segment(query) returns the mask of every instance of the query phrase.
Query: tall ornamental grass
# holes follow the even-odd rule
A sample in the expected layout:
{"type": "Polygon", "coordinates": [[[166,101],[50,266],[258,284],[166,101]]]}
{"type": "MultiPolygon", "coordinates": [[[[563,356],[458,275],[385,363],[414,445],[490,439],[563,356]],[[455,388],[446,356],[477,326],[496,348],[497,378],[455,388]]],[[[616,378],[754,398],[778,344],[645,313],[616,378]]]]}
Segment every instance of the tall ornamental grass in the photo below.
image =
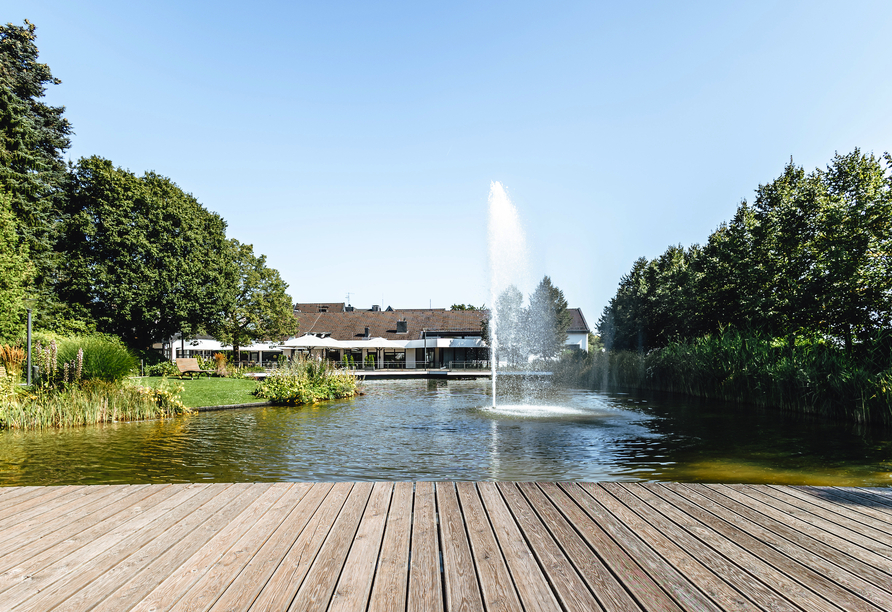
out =
{"type": "Polygon", "coordinates": [[[0,398],[0,429],[41,429],[55,427],[72,427],[93,424],[164,418],[187,412],[179,398],[182,387],[165,387],[154,389],[119,382],[113,383],[100,380],[93,380],[75,384],[65,385],[57,388],[37,387],[29,391],[18,391],[0,398]]]}
{"type": "Polygon", "coordinates": [[[349,370],[337,369],[330,361],[298,358],[280,367],[268,377],[259,383],[254,393],[258,397],[267,399],[274,404],[285,405],[297,405],[311,403],[322,400],[330,400],[351,397],[357,394],[357,382],[355,374],[349,370]]]}
{"type": "Polygon", "coordinates": [[[118,381],[136,371],[139,365],[137,357],[124,345],[119,340],[100,335],[64,338],[59,344],[59,361],[63,363],[76,362],[78,351],[83,351],[83,369],[82,378],[88,380],[118,381]]]}
{"type": "Polygon", "coordinates": [[[858,422],[892,424],[892,352],[888,338],[881,338],[849,355],[840,347],[822,339],[799,338],[793,345],[783,341],[726,331],[687,342],[674,342],[645,354],[628,351],[604,352],[565,358],[556,370],[556,381],[598,389],[622,388],[672,392],[700,397],[849,419],[858,422]]]}

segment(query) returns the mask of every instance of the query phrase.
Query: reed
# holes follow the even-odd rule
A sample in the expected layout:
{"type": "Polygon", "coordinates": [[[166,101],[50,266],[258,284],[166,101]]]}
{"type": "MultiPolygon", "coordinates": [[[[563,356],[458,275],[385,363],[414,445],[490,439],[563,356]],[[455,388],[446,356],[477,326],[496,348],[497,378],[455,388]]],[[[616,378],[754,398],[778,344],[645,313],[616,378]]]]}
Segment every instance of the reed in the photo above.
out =
{"type": "Polygon", "coordinates": [[[0,345],[0,362],[5,368],[7,372],[7,376],[18,379],[21,374],[23,364],[26,358],[26,354],[24,349],[18,346],[4,345],[0,345]]]}
{"type": "Polygon", "coordinates": [[[154,389],[123,383],[113,383],[93,379],[77,385],[67,385],[57,388],[38,388],[0,398],[0,429],[19,429],[23,430],[81,426],[91,424],[164,418],[187,412],[179,398],[182,388],[174,386],[164,386],[154,389]]]}
{"type": "Polygon", "coordinates": [[[317,401],[339,399],[357,395],[357,381],[354,371],[345,369],[337,369],[334,364],[326,360],[298,358],[280,367],[264,380],[260,382],[254,394],[275,404],[286,405],[296,405],[312,403],[317,401]]]}
{"type": "Polygon", "coordinates": [[[598,389],[637,389],[680,393],[693,396],[842,418],[859,422],[892,424],[892,358],[888,338],[881,338],[849,355],[840,347],[819,338],[799,338],[792,346],[785,341],[727,331],[686,342],[674,342],[663,348],[644,353],[625,351],[595,353],[585,356],[565,359],[556,370],[556,381],[598,389]]]}

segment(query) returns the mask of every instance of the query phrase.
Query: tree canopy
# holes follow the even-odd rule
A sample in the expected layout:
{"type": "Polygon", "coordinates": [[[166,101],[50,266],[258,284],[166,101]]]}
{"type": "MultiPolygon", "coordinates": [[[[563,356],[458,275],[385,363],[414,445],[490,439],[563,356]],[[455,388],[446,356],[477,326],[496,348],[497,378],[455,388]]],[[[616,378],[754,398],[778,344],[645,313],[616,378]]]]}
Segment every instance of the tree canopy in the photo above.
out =
{"type": "Polygon", "coordinates": [[[188,336],[213,326],[219,319],[220,308],[228,297],[225,222],[219,215],[209,212],[192,196],[184,192],[169,179],[151,172],[139,177],[98,156],[79,160],[66,182],[66,222],[61,247],[66,266],[59,282],[60,295],[81,315],[94,321],[99,331],[116,334],[134,347],[143,347],[181,331],[188,336]]]}
{"type": "Polygon", "coordinates": [[[47,86],[60,83],[47,65],[38,61],[35,26],[26,20],[22,27],[10,23],[0,27],[0,188],[10,196],[12,209],[17,219],[17,230],[35,264],[35,283],[44,304],[52,300],[52,282],[56,264],[53,245],[57,238],[60,224],[61,187],[66,175],[66,165],[62,154],[70,147],[71,126],[64,116],[64,107],[47,105],[43,100],[47,86]]]}
{"type": "Polygon", "coordinates": [[[671,340],[698,337],[730,326],[775,337],[793,338],[803,334],[833,338],[851,350],[854,342],[870,340],[892,323],[892,156],[879,157],[856,150],[846,155],[837,154],[826,168],[807,173],[791,161],[776,180],[758,187],[754,204],[742,203],[733,218],[711,234],[704,246],[673,246],[655,260],[639,259],[621,280],[617,292],[603,312],[598,326],[607,348],[641,350],[664,346],[671,340]]]}
{"type": "Polygon", "coordinates": [[[244,345],[254,340],[282,340],[297,333],[297,321],[294,316],[291,298],[286,292],[288,285],[282,280],[278,271],[267,267],[265,255],[255,256],[251,244],[242,244],[234,239],[227,241],[224,257],[227,265],[227,292],[221,303],[220,316],[209,328],[215,338],[225,344],[232,345],[235,353],[244,345]]]}
{"type": "Polygon", "coordinates": [[[0,340],[13,341],[18,338],[23,330],[23,321],[22,312],[24,308],[23,300],[31,272],[31,265],[27,255],[27,247],[16,232],[16,218],[13,213],[9,196],[0,189],[0,340]]]}
{"type": "Polygon", "coordinates": [[[551,359],[559,355],[566,343],[568,329],[572,322],[572,317],[567,308],[568,304],[561,290],[554,285],[546,275],[529,297],[528,303],[524,306],[523,293],[512,284],[497,298],[491,321],[484,321],[483,337],[492,346],[491,329],[496,330],[498,359],[503,360],[514,366],[525,364],[530,358],[551,359]]]}

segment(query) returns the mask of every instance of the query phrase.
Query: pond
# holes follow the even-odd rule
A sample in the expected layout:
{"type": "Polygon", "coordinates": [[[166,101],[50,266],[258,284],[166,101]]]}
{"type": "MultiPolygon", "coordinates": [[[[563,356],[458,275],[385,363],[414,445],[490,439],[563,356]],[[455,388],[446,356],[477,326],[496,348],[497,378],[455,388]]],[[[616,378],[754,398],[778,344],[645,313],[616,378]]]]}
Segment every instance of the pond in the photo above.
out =
{"type": "Polygon", "coordinates": [[[384,480],[655,480],[871,486],[892,486],[892,430],[862,427],[805,416],[672,397],[602,393],[579,390],[550,390],[535,397],[533,406],[508,406],[492,410],[488,381],[416,381],[367,382],[364,396],[303,407],[270,407],[199,413],[168,420],[38,432],[0,432],[0,485],[116,484],[123,483],[384,480]]]}

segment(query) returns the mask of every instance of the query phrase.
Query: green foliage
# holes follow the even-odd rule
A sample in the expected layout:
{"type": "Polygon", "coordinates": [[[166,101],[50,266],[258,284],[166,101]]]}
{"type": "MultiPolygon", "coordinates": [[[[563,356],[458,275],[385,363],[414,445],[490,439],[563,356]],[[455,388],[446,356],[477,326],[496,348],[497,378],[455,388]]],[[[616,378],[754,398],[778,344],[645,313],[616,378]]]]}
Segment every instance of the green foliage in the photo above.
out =
{"type": "Polygon", "coordinates": [[[329,400],[351,397],[357,394],[356,376],[348,370],[338,370],[328,360],[298,359],[278,369],[258,384],[255,395],[281,405],[297,405],[311,403],[322,400],[329,400]]]}
{"type": "Polygon", "coordinates": [[[599,389],[630,388],[681,393],[694,396],[843,418],[860,422],[892,424],[892,337],[885,333],[861,345],[859,354],[851,354],[838,344],[816,337],[799,336],[794,343],[728,330],[686,342],[671,342],[665,347],[645,353],[634,351],[593,352],[586,355],[567,355],[555,372],[556,381],[599,389]]]}
{"type": "Polygon", "coordinates": [[[453,304],[450,308],[451,311],[480,311],[486,309],[485,305],[479,307],[469,304],[465,304],[453,304]]]}
{"type": "Polygon", "coordinates": [[[668,345],[672,340],[695,338],[729,326],[757,334],[791,339],[798,335],[816,335],[837,341],[851,353],[856,343],[867,342],[892,322],[892,156],[863,155],[858,149],[848,155],[836,155],[827,169],[808,173],[790,163],[775,181],[758,187],[754,206],[742,203],[731,221],[718,227],[702,248],[673,246],[655,260],[639,259],[621,280],[616,294],[605,309],[597,326],[608,350],[647,350],[668,345]]]}
{"type": "Polygon", "coordinates": [[[73,337],[62,340],[59,346],[59,363],[76,362],[78,350],[83,351],[83,371],[82,378],[86,380],[101,380],[109,382],[118,381],[136,371],[139,365],[137,357],[117,338],[101,335],[73,337]]]}
{"type": "Polygon", "coordinates": [[[481,332],[485,341],[492,346],[490,335],[491,326],[495,326],[498,343],[496,349],[499,361],[505,361],[512,366],[527,366],[530,355],[546,360],[554,359],[565,349],[567,331],[572,322],[572,316],[567,309],[568,304],[561,290],[552,284],[550,277],[545,276],[530,296],[528,305],[523,305],[523,294],[512,284],[498,296],[492,317],[483,323],[481,332]]]}
{"type": "Polygon", "coordinates": [[[66,274],[60,278],[59,292],[76,309],[73,315],[95,321],[99,331],[120,336],[130,347],[145,348],[157,339],[171,336],[178,330],[190,335],[217,322],[218,307],[229,293],[225,263],[218,254],[225,249],[225,222],[217,215],[209,212],[167,178],[150,172],[141,177],[116,167],[108,160],[93,157],[79,160],[66,183],[68,221],[65,226],[63,242],[66,274]]]}
{"type": "Polygon", "coordinates": [[[146,376],[176,376],[180,373],[177,367],[172,361],[164,360],[154,364],[145,367],[145,372],[146,376]]]}
{"type": "Polygon", "coordinates": [[[281,278],[278,271],[265,265],[266,257],[254,255],[252,246],[233,239],[226,242],[225,257],[227,268],[227,291],[219,305],[220,315],[209,328],[213,336],[224,344],[232,345],[234,353],[238,354],[240,347],[256,340],[283,340],[297,333],[298,325],[294,316],[291,298],[286,293],[287,285],[281,278]]]}
{"type": "Polygon", "coordinates": [[[22,27],[10,23],[0,27],[0,190],[10,195],[12,209],[18,222],[17,230],[34,264],[34,284],[40,298],[38,307],[42,310],[52,307],[55,301],[52,294],[52,280],[57,264],[53,246],[56,240],[60,214],[60,187],[67,172],[63,153],[70,147],[71,126],[63,116],[64,107],[49,106],[43,100],[47,86],[61,83],[52,74],[48,65],[39,62],[34,25],[26,20],[22,27]]]}
{"type": "Polygon", "coordinates": [[[572,322],[572,316],[567,310],[568,304],[561,290],[552,284],[550,277],[545,276],[530,297],[526,313],[530,352],[542,359],[551,359],[558,356],[565,348],[567,337],[567,332],[572,322]]]}
{"type": "Polygon", "coordinates": [[[36,382],[41,386],[50,387],[86,380],[119,381],[136,371],[138,364],[136,356],[117,338],[99,334],[88,336],[63,337],[43,332],[35,335],[32,356],[33,363],[38,367],[38,378],[36,382]]]}
{"type": "Polygon", "coordinates": [[[40,429],[54,427],[69,427],[93,424],[169,417],[188,411],[179,399],[182,387],[165,385],[158,388],[151,388],[95,380],[78,385],[68,385],[58,388],[40,388],[0,398],[0,429],[40,429]]]}
{"type": "Polygon", "coordinates": [[[32,266],[28,256],[27,244],[23,244],[16,232],[17,223],[11,207],[10,197],[0,189],[0,340],[13,340],[24,332],[25,308],[23,301],[31,276],[32,266]]]}

